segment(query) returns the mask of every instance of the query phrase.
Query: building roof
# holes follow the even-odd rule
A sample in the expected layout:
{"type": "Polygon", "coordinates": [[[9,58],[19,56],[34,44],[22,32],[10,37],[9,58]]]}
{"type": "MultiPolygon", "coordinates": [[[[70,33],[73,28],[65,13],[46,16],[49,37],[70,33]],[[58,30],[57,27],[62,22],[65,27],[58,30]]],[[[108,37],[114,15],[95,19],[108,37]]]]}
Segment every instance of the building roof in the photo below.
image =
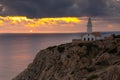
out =
{"type": "Polygon", "coordinates": [[[101,37],[101,33],[99,32],[94,32],[90,34],[94,35],[96,37],[101,37]]]}
{"type": "MultiPolygon", "coordinates": [[[[96,36],[94,37],[101,37],[101,33],[99,32],[94,32],[92,33],[89,34],[96,36]]],[[[81,37],[87,34],[89,33],[83,33],[82,32],[81,37]]]]}

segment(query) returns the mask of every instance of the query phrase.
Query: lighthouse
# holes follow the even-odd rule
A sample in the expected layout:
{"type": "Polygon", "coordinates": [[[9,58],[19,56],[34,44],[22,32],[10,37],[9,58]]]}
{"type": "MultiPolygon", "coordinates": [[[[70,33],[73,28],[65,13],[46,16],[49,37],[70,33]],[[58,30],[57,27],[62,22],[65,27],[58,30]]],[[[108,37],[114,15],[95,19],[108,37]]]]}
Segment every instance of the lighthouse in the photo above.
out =
{"type": "Polygon", "coordinates": [[[86,33],[81,34],[81,39],[74,39],[72,40],[73,44],[81,43],[82,42],[89,42],[97,40],[100,40],[105,39],[101,37],[101,33],[99,32],[92,32],[92,21],[91,17],[89,17],[87,23],[86,21],[87,25],[86,27],[87,27],[86,33]]]}
{"type": "Polygon", "coordinates": [[[92,33],[92,22],[90,17],[89,17],[87,25],[87,32],[88,34],[92,33]]]}

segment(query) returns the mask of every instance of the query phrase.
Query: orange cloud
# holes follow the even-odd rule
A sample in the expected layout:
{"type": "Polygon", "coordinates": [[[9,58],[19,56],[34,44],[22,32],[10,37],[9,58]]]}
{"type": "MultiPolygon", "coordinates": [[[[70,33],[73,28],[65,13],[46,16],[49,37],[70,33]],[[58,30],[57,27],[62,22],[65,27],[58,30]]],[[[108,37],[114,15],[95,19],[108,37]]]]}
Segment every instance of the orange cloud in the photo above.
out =
{"type": "Polygon", "coordinates": [[[113,28],[113,25],[110,25],[109,23],[108,28],[113,28]]]}
{"type": "Polygon", "coordinates": [[[28,18],[25,16],[5,16],[7,17],[0,16],[0,28],[1,26],[0,33],[6,32],[5,33],[7,32],[10,33],[8,32],[13,33],[11,32],[16,33],[26,33],[26,32],[28,33],[32,31],[33,32],[37,32],[37,33],[41,32],[45,33],[43,32],[49,32],[53,31],[51,32],[62,30],[62,31],[66,29],[65,28],[68,30],[70,29],[70,27],[76,26],[78,24],[82,22],[83,21],[76,17],[65,17],[49,18],[36,18],[30,19],[32,18],[28,18]],[[68,28],[69,26],[69,29],[68,28]]]}
{"type": "Polygon", "coordinates": [[[0,25],[3,25],[3,21],[1,19],[0,21],[0,25]]]}
{"type": "MultiPolygon", "coordinates": [[[[33,19],[25,17],[26,16],[5,16],[7,17],[0,16],[0,33],[28,33],[32,32],[35,33],[64,33],[64,32],[68,33],[73,32],[86,32],[86,28],[87,20],[89,18],[85,17],[66,17],[50,18],[33,18],[33,19]]],[[[98,19],[97,21],[97,19],[92,21],[93,23],[93,31],[106,31],[110,30],[109,31],[113,30],[115,31],[119,30],[119,24],[112,24],[111,22],[111,26],[109,23],[98,19]]]]}
{"type": "MultiPolygon", "coordinates": [[[[24,16],[8,16],[4,17],[0,16],[0,19],[4,21],[5,22],[7,22],[14,25],[19,25],[17,24],[27,27],[37,27],[41,25],[53,25],[62,24],[66,24],[79,23],[80,21],[78,18],[74,17],[68,17],[54,18],[46,18],[32,19],[28,18],[24,16]]],[[[1,22],[0,22],[1,24],[3,23],[1,22]]]]}

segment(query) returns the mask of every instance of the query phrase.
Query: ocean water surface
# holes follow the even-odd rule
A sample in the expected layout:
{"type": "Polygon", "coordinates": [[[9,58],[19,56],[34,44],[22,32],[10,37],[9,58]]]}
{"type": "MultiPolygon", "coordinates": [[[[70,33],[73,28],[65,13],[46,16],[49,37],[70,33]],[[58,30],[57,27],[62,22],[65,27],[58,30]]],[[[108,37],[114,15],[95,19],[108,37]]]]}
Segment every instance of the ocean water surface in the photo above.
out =
{"type": "Polygon", "coordinates": [[[72,42],[70,41],[74,38],[78,38],[81,36],[78,34],[0,34],[0,80],[10,80],[14,77],[19,73],[25,69],[29,63],[31,63],[36,54],[42,49],[44,49],[50,46],[52,46],[62,44],[68,42],[72,42]]]}
{"type": "MultiPolygon", "coordinates": [[[[26,68],[29,63],[31,63],[37,53],[41,50],[47,48],[47,47],[61,44],[68,43],[72,41],[72,39],[79,39],[80,37],[80,33],[74,33],[69,34],[0,34],[0,80],[10,80],[26,68]]],[[[102,35],[106,35],[109,33],[102,33],[102,35]]]]}

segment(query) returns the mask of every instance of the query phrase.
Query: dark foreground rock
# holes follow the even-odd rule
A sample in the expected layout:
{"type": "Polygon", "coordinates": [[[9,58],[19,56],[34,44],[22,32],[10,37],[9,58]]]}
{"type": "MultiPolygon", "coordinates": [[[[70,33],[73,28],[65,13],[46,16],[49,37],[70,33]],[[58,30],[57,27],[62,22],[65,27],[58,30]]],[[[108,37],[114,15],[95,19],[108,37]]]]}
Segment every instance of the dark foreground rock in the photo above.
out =
{"type": "Polygon", "coordinates": [[[120,39],[114,39],[110,40],[107,40],[90,42],[75,44],[70,43],[57,46],[50,47],[46,49],[39,52],[32,63],[28,65],[27,69],[26,69],[12,80],[120,80],[120,39]]]}

